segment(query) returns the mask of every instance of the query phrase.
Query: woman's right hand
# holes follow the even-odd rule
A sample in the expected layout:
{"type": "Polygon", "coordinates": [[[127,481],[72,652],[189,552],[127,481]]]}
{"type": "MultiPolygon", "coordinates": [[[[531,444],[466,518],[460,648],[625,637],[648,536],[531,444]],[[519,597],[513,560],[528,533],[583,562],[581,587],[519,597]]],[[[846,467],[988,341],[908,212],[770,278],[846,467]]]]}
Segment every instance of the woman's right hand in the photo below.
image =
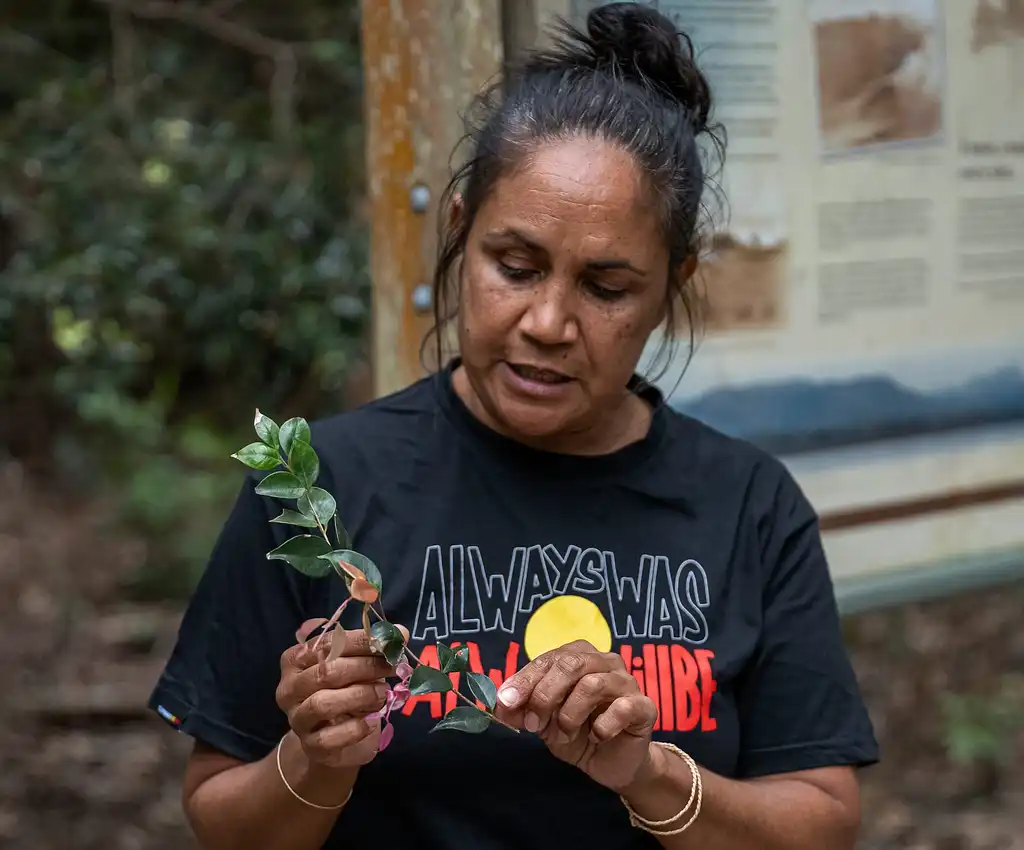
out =
{"type": "Polygon", "coordinates": [[[286,716],[310,763],[333,768],[357,767],[368,763],[377,755],[381,724],[379,720],[366,721],[366,716],[380,709],[385,703],[387,692],[386,677],[394,675],[394,668],[380,655],[371,653],[368,638],[363,629],[346,631],[339,628],[334,640],[344,639],[340,654],[332,660],[321,663],[322,655],[311,650],[312,641],[291,646],[281,657],[281,678],[276,694],[277,703],[286,716]]]}

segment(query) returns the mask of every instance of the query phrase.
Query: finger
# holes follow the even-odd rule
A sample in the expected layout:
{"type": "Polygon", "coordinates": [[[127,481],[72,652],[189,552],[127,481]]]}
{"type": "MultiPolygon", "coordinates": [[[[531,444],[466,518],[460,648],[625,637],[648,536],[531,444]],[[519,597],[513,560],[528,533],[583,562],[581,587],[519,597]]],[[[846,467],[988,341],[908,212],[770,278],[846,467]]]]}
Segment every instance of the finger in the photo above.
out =
{"type": "Polygon", "coordinates": [[[585,675],[578,682],[563,702],[552,727],[557,727],[560,733],[559,740],[564,741],[574,738],[595,713],[606,708],[619,697],[639,694],[639,689],[635,679],[623,670],[614,670],[606,673],[585,675]]]}
{"type": "Polygon", "coordinates": [[[657,718],[657,708],[653,701],[641,693],[617,698],[592,723],[590,737],[597,743],[604,743],[621,734],[628,734],[643,738],[651,733],[657,718]]]}
{"type": "Polygon", "coordinates": [[[379,724],[375,722],[371,723],[361,717],[354,717],[337,724],[324,726],[299,738],[304,749],[312,760],[326,764],[331,764],[337,761],[346,749],[353,747],[378,729],[379,724]]]}
{"type": "Polygon", "coordinates": [[[560,652],[581,649],[586,642],[580,641],[540,655],[504,682],[498,693],[498,704],[495,709],[503,719],[509,720],[522,714],[522,709],[531,696],[534,688],[544,677],[560,652]]]}
{"type": "MultiPolygon", "coordinates": [[[[371,650],[368,636],[363,629],[344,630],[339,626],[333,630],[324,640],[330,639],[332,645],[336,642],[340,642],[341,650],[340,655],[344,657],[367,656],[374,654],[371,650]]],[[[311,651],[312,644],[308,642],[291,646],[282,656],[282,668],[295,667],[301,670],[307,669],[317,664],[321,657],[311,651]]]]}
{"type": "Polygon", "coordinates": [[[292,729],[299,735],[305,735],[316,730],[322,726],[350,715],[362,717],[383,707],[387,696],[387,686],[381,682],[377,684],[358,684],[336,690],[321,690],[314,693],[293,710],[289,720],[292,729]]]}
{"type": "Polygon", "coordinates": [[[514,720],[520,721],[528,731],[540,733],[545,730],[551,718],[560,708],[565,699],[579,680],[587,674],[606,672],[611,668],[609,659],[583,640],[556,650],[548,655],[542,656],[513,677],[512,684],[519,696],[518,706],[513,713],[514,720]]]}
{"type": "Polygon", "coordinates": [[[284,688],[286,704],[294,706],[304,701],[317,691],[341,689],[354,684],[381,682],[388,677],[394,675],[394,668],[381,656],[360,656],[358,657],[343,657],[329,663],[315,665],[290,676],[284,688]]]}

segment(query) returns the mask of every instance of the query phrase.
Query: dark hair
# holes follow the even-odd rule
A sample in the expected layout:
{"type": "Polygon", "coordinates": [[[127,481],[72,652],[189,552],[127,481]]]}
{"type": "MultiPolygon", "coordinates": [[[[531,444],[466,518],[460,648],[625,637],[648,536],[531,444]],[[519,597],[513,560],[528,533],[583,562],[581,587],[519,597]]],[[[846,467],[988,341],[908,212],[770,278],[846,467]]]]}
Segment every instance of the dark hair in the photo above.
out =
{"type": "MultiPolygon", "coordinates": [[[[694,61],[692,41],[664,15],[647,6],[629,1],[600,6],[588,13],[585,32],[560,19],[556,24],[551,47],[530,51],[507,71],[506,78],[477,95],[468,115],[466,139],[472,151],[467,161],[457,170],[442,196],[440,241],[433,283],[434,327],[439,365],[443,356],[442,329],[458,312],[451,302],[452,271],[462,254],[476,214],[497,180],[541,142],[581,135],[606,139],[635,156],[662,208],[663,227],[673,269],[699,251],[702,198],[708,171],[698,137],[708,135],[713,153],[724,161],[724,133],[709,123],[713,103],[708,82],[694,61]],[[448,214],[456,193],[461,193],[462,215],[453,223],[448,214]]],[[[699,312],[692,285],[671,274],[668,308],[669,346],[674,335],[676,299],[687,315],[692,355],[699,312]]],[[[671,350],[663,347],[656,360],[671,350]]]]}

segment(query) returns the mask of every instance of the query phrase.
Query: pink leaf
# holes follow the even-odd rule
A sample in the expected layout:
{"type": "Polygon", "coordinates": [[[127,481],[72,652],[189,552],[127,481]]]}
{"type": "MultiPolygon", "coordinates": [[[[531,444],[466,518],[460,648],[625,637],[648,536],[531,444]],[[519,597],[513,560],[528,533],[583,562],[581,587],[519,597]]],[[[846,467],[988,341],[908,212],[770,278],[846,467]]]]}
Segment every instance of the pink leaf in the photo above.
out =
{"type": "Polygon", "coordinates": [[[313,618],[305,621],[299,628],[296,633],[297,642],[304,643],[308,640],[310,634],[320,625],[328,622],[326,618],[313,618]]]}
{"type": "Polygon", "coordinates": [[[388,722],[381,731],[379,741],[378,751],[382,751],[385,750],[392,740],[394,733],[394,726],[388,722]]]}
{"type": "Polygon", "coordinates": [[[347,562],[340,562],[341,567],[350,578],[354,580],[366,580],[365,575],[362,570],[347,562]]]}
{"type": "Polygon", "coordinates": [[[389,693],[388,698],[388,707],[389,711],[396,711],[400,710],[411,696],[410,689],[405,684],[400,684],[393,687],[389,693]]]}
{"type": "Polygon", "coordinates": [[[373,604],[379,597],[379,593],[376,588],[364,578],[357,578],[353,580],[349,589],[352,597],[367,604],[373,604]]]}
{"type": "Polygon", "coordinates": [[[403,685],[407,683],[414,671],[412,666],[407,661],[403,660],[396,666],[396,673],[403,685]]]}
{"type": "Polygon", "coordinates": [[[335,628],[332,634],[330,651],[328,655],[328,661],[332,661],[341,656],[345,649],[347,642],[346,632],[340,626],[335,628]]]}

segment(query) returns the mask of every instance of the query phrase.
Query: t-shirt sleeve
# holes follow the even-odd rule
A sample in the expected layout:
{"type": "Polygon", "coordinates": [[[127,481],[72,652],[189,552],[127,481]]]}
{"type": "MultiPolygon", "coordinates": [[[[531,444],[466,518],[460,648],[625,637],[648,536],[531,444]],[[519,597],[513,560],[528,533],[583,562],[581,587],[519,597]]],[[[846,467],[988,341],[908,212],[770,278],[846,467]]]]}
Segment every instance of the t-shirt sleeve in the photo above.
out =
{"type": "Polygon", "coordinates": [[[281,542],[269,522],[279,506],[254,492],[255,478],[247,475],[183,616],[174,648],[149,700],[149,707],[179,730],[243,761],[255,761],[270,752],[287,729],[287,720],[276,704],[275,694],[280,675],[280,656],[295,640],[295,632],[302,621],[308,580],[284,562],[265,558],[267,552],[281,542]]]}
{"type": "Polygon", "coordinates": [[[843,765],[862,767],[878,761],[878,748],[871,722],[844,644],[834,590],[819,530],[818,516],[796,483],[783,468],[770,510],[764,511],[758,529],[763,554],[762,637],[753,665],[744,675],[737,691],[741,731],[740,776],[749,777],[843,765]]]}

